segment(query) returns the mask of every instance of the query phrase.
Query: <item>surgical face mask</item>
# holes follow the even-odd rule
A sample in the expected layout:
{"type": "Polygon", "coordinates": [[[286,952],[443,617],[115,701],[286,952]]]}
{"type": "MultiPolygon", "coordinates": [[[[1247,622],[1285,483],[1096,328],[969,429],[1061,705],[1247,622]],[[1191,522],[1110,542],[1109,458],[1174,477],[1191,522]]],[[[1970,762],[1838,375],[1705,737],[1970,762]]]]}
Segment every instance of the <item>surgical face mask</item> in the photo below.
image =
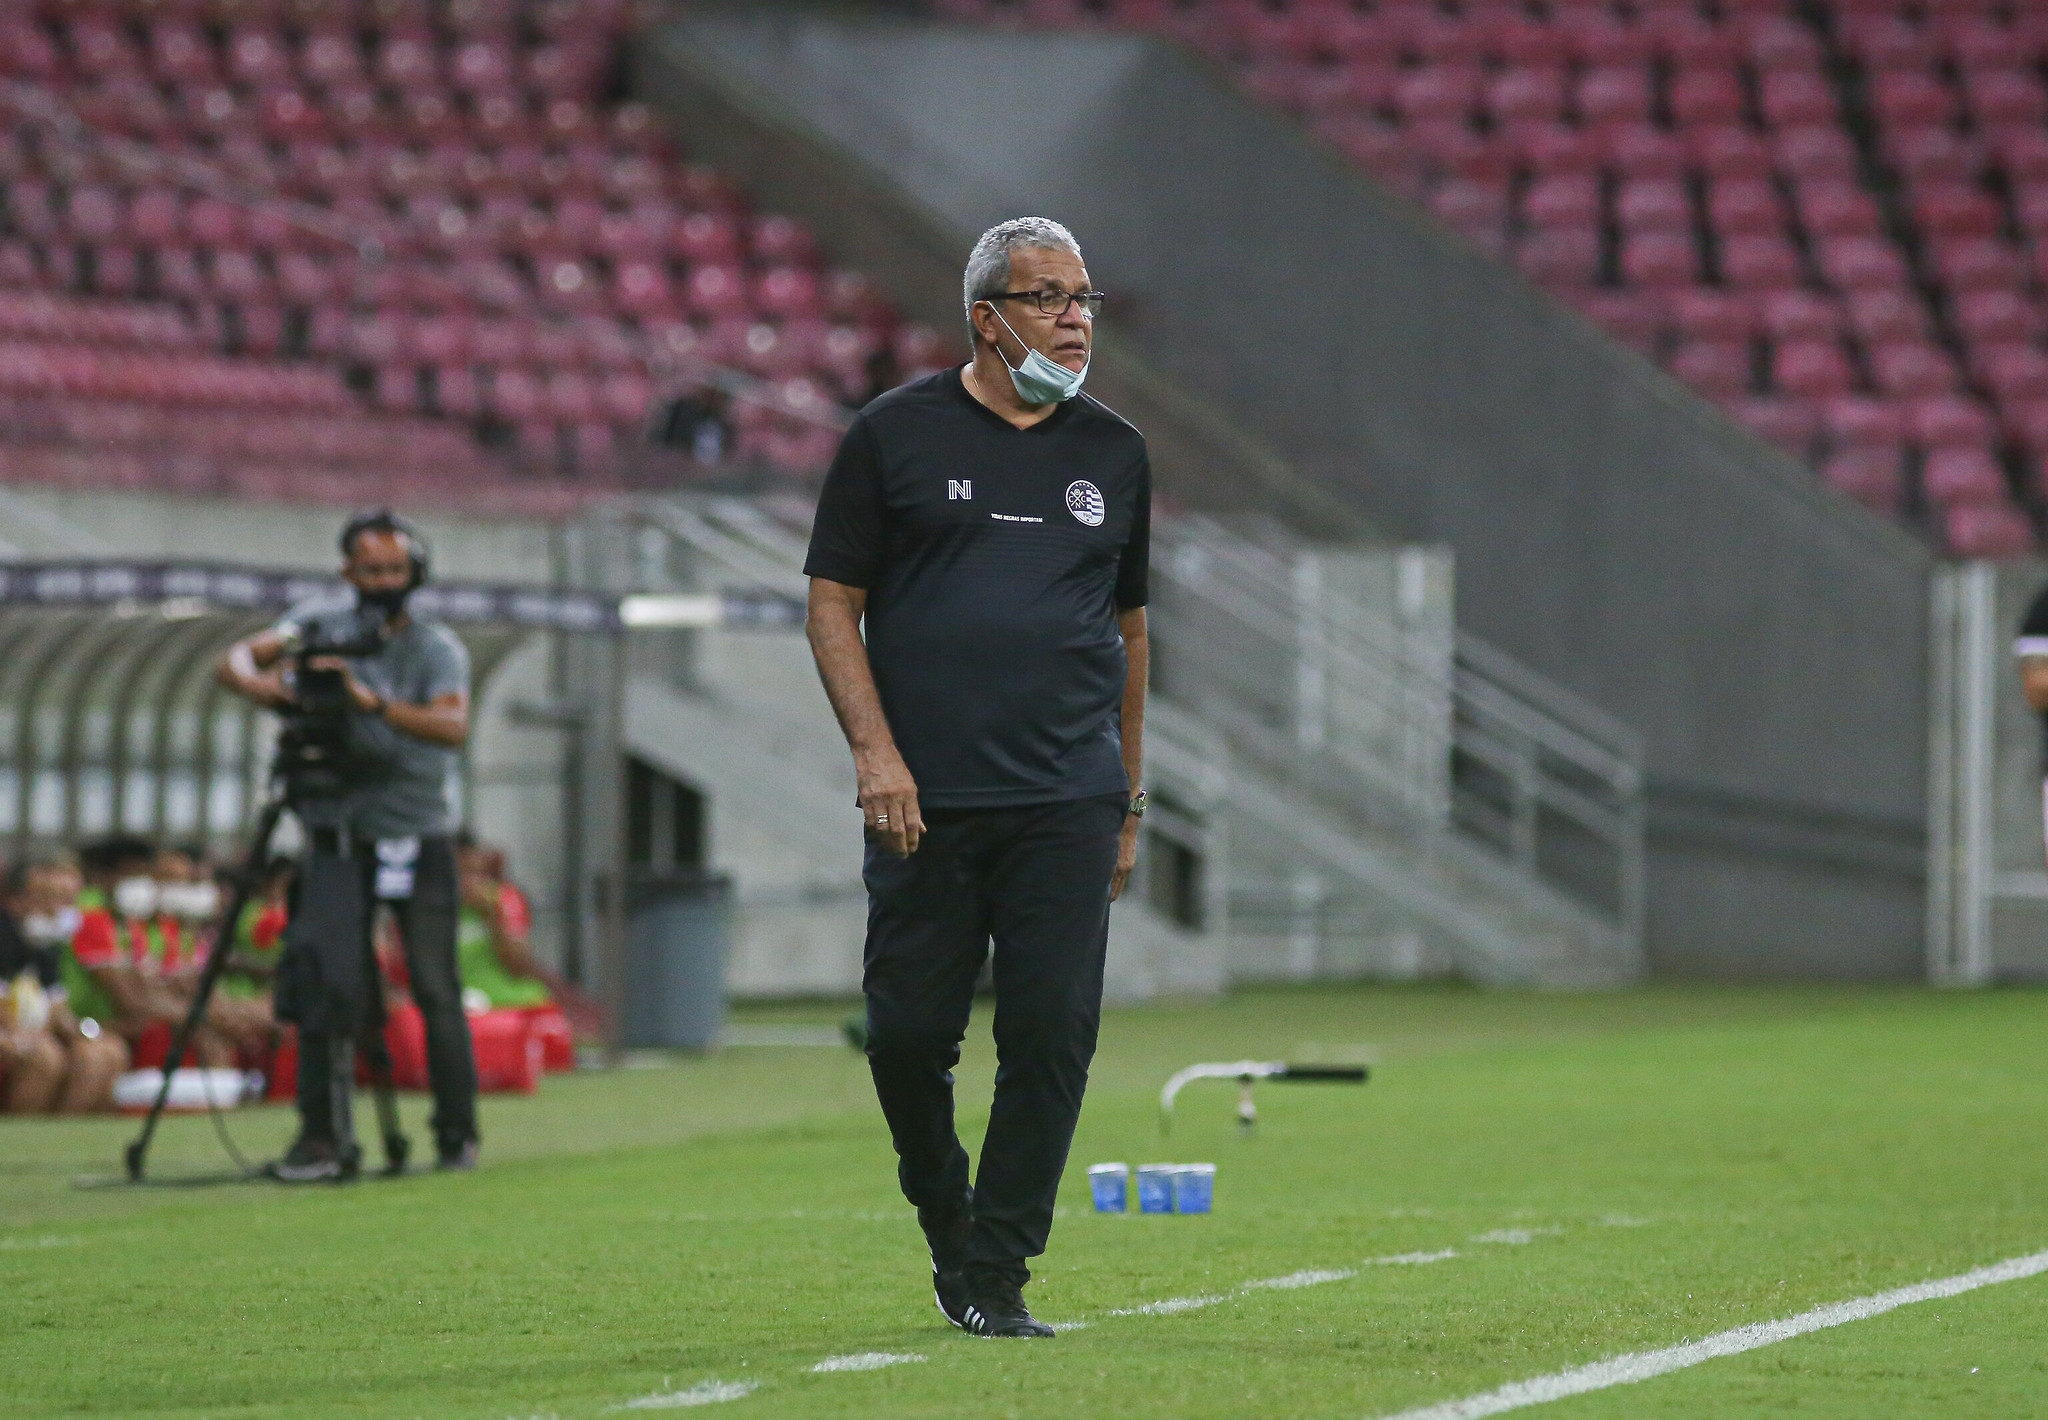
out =
{"type": "Polygon", "coordinates": [[[66,907],[50,913],[31,914],[22,921],[22,933],[33,947],[46,948],[64,945],[75,936],[81,915],[76,907],[66,907]]]}
{"type": "Polygon", "coordinates": [[[144,876],[122,878],[114,884],[113,902],[118,915],[130,919],[141,919],[154,916],[158,909],[160,898],[159,884],[152,878],[144,876]]]}
{"type": "Polygon", "coordinates": [[[368,591],[358,589],[358,603],[361,607],[378,612],[388,619],[396,615],[403,609],[412,589],[408,586],[399,588],[368,591]]]}
{"type": "Polygon", "coordinates": [[[218,912],[220,894],[217,884],[209,881],[186,883],[167,883],[160,885],[159,906],[164,913],[189,921],[201,921],[209,919],[218,912]]]}
{"type": "MultiPolygon", "coordinates": [[[[1042,352],[1025,345],[1026,354],[1021,365],[1012,368],[998,346],[997,353],[1004,362],[1020,399],[1031,406],[1070,400],[1080,391],[1093,358],[1078,371],[1071,370],[1053,360],[1042,352]]],[[[1024,345],[998,308],[995,313],[1008,331],[1024,345]]]]}

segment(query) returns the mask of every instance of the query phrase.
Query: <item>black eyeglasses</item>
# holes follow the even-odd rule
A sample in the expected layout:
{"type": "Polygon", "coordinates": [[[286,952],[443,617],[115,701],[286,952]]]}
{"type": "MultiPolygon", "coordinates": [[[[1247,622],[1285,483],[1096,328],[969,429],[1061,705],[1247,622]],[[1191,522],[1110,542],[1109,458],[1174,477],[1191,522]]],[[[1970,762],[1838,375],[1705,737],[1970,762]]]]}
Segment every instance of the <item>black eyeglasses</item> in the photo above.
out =
{"type": "Polygon", "coordinates": [[[1105,298],[1105,292],[1093,290],[1070,294],[1056,289],[1001,293],[985,299],[998,300],[1018,299],[1033,301],[1042,313],[1056,317],[1065,315],[1074,303],[1079,303],[1085,317],[1091,320],[1098,316],[1105,298]]]}

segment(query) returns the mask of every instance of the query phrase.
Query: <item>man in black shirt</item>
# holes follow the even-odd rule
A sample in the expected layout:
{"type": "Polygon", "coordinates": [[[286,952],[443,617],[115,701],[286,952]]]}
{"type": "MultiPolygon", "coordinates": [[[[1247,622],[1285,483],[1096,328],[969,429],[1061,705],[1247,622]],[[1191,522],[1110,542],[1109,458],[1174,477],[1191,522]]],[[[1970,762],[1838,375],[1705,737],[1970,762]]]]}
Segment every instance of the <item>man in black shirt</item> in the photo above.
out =
{"type": "Polygon", "coordinates": [[[1135,861],[1145,684],[1150,472],[1143,436],[1099,402],[1081,394],[1099,302],[1071,234],[1045,218],[1000,223],[975,244],[963,282],[974,359],[885,394],[859,413],[826,477],[807,560],[810,640],[827,690],[852,750],[868,837],[864,873],[871,903],[863,973],[871,1069],[899,1159],[899,1178],[931,1245],[936,1300],[949,1321],[985,1336],[1051,1336],[1023,1304],[1028,1258],[1043,1252],[1099,1026],[1108,909],[1135,861]],[[952,1078],[976,980],[993,941],[999,1071],[975,1186],[953,1124],[952,1078]]]}

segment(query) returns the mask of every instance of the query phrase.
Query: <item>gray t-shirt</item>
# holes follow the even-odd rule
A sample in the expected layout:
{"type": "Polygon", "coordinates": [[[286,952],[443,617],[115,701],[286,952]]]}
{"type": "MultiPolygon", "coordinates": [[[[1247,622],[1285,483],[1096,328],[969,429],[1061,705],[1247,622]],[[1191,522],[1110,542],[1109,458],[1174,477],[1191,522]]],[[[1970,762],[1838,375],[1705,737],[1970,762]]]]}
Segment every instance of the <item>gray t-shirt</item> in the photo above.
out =
{"type": "MultiPolygon", "coordinates": [[[[456,750],[420,739],[367,716],[351,717],[352,749],[369,774],[368,781],[345,798],[346,823],[354,834],[368,838],[447,835],[458,826],[460,813],[459,755],[456,750]]],[[[412,619],[373,656],[349,659],[358,681],[387,700],[424,705],[442,696],[470,690],[470,667],[466,647],[444,624],[412,619]]],[[[355,595],[352,591],[313,598],[292,608],[276,627],[289,637],[289,627],[309,629],[322,624],[340,631],[355,622],[355,595]]]]}

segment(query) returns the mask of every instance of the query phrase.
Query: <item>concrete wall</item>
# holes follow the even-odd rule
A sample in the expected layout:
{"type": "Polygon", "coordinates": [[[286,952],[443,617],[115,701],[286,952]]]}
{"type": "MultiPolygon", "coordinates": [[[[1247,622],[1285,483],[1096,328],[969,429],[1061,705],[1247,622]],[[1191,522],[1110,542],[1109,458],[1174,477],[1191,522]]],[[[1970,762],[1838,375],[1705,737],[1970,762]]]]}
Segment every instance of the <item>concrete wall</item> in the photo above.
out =
{"type": "MultiPolygon", "coordinates": [[[[958,320],[957,272],[973,233],[1004,216],[1045,211],[1076,229],[1097,282],[1116,297],[1100,341],[1215,427],[1220,424],[1320,492],[1279,510],[1311,529],[1333,503],[1404,539],[1447,542],[1457,553],[1460,623],[1637,727],[1649,740],[1653,788],[1650,946],[1668,974],[1891,977],[1921,967],[1928,554],[1914,539],[1826,492],[1815,479],[1505,269],[1471,251],[1282,118],[1240,97],[1200,59],[1150,40],[812,19],[796,7],[753,7],[746,16],[699,14],[650,39],[638,71],[646,97],[670,107],[696,151],[739,169],[766,201],[809,217],[835,255],[860,261],[923,319],[958,320]]],[[[1244,475],[1190,470],[1178,482],[1196,505],[1255,487],[1244,475]]]]}

